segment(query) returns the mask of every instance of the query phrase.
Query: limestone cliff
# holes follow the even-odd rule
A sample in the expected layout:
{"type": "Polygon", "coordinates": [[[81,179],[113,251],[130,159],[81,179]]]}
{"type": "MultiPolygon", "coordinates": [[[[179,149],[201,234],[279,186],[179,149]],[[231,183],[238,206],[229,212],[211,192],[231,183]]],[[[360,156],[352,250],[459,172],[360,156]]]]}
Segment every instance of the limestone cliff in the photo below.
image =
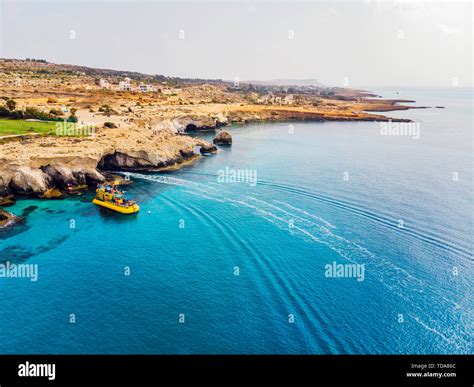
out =
{"type": "Polygon", "coordinates": [[[47,137],[37,136],[17,141],[11,141],[0,144],[0,198],[13,194],[42,195],[50,188],[64,189],[69,184],[92,184],[105,179],[100,170],[132,170],[159,169],[181,163],[198,155],[197,146],[208,147],[212,145],[200,139],[177,135],[167,130],[156,132],[137,128],[124,130],[112,129],[102,129],[92,137],[47,137]]]}

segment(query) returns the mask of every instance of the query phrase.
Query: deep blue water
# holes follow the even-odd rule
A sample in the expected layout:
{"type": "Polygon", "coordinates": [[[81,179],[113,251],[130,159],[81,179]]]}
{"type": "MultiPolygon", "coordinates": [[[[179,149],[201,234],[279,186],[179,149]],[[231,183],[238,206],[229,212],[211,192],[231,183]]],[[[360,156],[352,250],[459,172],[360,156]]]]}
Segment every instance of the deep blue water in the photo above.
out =
{"type": "Polygon", "coordinates": [[[231,127],[235,144],[178,172],[163,174],[130,174],[135,183],[127,188],[127,194],[142,205],[138,216],[122,216],[91,205],[92,194],[59,201],[21,200],[8,210],[18,214],[32,205],[26,223],[0,235],[0,259],[39,265],[39,280],[0,278],[0,353],[292,353],[471,353],[473,328],[472,193],[472,90],[453,88],[415,90],[374,90],[385,96],[416,99],[418,105],[441,105],[447,108],[388,113],[395,117],[406,117],[420,122],[420,140],[405,136],[380,136],[381,123],[269,123],[231,127]],[[365,264],[365,279],[325,277],[325,265],[332,262],[365,264]],[[219,182],[218,173],[224,168],[257,170],[258,184],[219,182]],[[125,266],[130,268],[130,276],[124,275],[125,266]],[[70,315],[75,314],[76,322],[70,324],[70,315]]]}

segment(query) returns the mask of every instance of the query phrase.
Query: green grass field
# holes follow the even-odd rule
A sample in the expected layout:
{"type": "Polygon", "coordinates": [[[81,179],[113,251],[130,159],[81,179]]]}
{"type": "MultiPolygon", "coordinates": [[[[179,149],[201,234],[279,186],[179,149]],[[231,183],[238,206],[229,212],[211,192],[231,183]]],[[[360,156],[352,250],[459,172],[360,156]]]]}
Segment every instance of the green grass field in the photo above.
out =
{"type": "Polygon", "coordinates": [[[12,119],[0,118],[0,136],[13,135],[21,135],[33,133],[45,134],[49,134],[54,135],[56,132],[56,126],[57,122],[31,122],[23,120],[16,120],[12,119]]]}

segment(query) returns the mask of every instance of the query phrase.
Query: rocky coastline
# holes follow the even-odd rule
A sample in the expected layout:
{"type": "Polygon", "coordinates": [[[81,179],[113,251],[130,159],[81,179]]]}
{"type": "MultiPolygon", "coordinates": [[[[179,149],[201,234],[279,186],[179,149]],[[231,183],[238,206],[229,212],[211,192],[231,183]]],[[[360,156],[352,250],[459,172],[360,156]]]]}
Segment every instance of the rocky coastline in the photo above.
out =
{"type": "MultiPolygon", "coordinates": [[[[9,140],[0,143],[0,203],[13,200],[17,195],[26,195],[44,198],[49,190],[66,191],[68,186],[86,185],[92,187],[105,179],[103,172],[110,171],[147,171],[174,170],[203,154],[212,154],[217,152],[217,146],[186,134],[202,131],[212,131],[236,123],[243,123],[273,121],[386,121],[391,119],[385,116],[366,114],[359,116],[335,116],[312,112],[283,109],[275,109],[271,111],[261,109],[257,111],[235,111],[227,116],[196,114],[189,116],[182,116],[175,120],[162,122],[158,130],[156,124],[124,129],[101,129],[91,137],[23,136],[15,141],[9,140]]],[[[214,142],[219,145],[230,145],[233,141],[228,131],[219,131],[214,142]]],[[[394,119],[394,121],[409,122],[405,119],[394,119]]]]}
{"type": "Polygon", "coordinates": [[[216,146],[230,146],[232,142],[231,132],[221,130],[231,125],[257,122],[330,121],[380,121],[409,122],[410,120],[390,117],[373,113],[418,108],[399,104],[414,102],[409,100],[383,99],[366,91],[340,88],[314,87],[257,87],[249,84],[236,87],[225,81],[208,82],[199,80],[174,79],[170,82],[139,74],[132,80],[123,73],[112,74],[106,70],[87,68],[78,69],[74,66],[30,61],[0,59],[0,86],[5,94],[0,103],[0,116],[3,121],[3,132],[0,131],[0,207],[12,204],[16,197],[24,195],[51,199],[60,198],[78,187],[93,187],[104,179],[108,171],[170,171],[178,169],[203,155],[215,154],[218,150],[216,146]],[[201,131],[217,132],[213,144],[188,135],[201,131]],[[151,92],[130,91],[139,82],[147,82],[151,92]],[[31,121],[54,128],[47,133],[29,126],[31,121]],[[128,91],[119,90],[118,85],[125,80],[130,86],[128,91]],[[69,134],[68,122],[77,123],[71,128],[82,132],[69,134]],[[26,130],[19,130],[18,121],[23,121],[26,130]],[[67,74],[67,82],[63,78],[60,74],[67,74]],[[92,131],[84,135],[84,128],[92,131]]]}
{"type": "Polygon", "coordinates": [[[166,130],[157,134],[143,130],[116,131],[112,136],[104,131],[99,131],[95,136],[78,140],[74,138],[44,137],[40,136],[21,141],[9,142],[0,145],[0,203],[11,204],[17,196],[24,195],[45,198],[50,190],[58,190],[64,193],[68,193],[68,187],[85,186],[94,187],[97,183],[105,180],[105,173],[109,171],[136,171],[176,169],[193,159],[200,157],[200,148],[207,152],[216,150],[213,145],[205,141],[187,136],[179,136],[166,130]]]}

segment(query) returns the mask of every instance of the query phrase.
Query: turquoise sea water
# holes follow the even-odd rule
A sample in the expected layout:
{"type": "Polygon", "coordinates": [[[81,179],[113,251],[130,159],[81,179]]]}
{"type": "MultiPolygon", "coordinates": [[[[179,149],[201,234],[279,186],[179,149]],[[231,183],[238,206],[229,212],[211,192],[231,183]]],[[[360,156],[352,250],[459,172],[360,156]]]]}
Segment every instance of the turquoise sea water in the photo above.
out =
{"type": "Polygon", "coordinates": [[[0,278],[0,353],[163,353],[167,354],[212,353],[471,353],[473,328],[472,193],[472,89],[450,89],[374,90],[388,97],[417,99],[417,105],[441,105],[447,108],[390,112],[393,117],[408,117],[420,123],[420,138],[380,135],[381,123],[269,123],[230,127],[235,143],[214,156],[204,157],[190,167],[174,173],[131,173],[134,184],[126,188],[127,195],[139,201],[142,210],[137,216],[122,216],[91,205],[92,193],[59,201],[19,200],[9,211],[27,215],[27,223],[0,234],[0,259],[4,261],[39,264],[39,280],[0,278]],[[326,277],[325,264],[365,264],[364,280],[326,277]],[[257,172],[257,185],[251,181],[235,183],[218,179],[224,169],[257,172]]]}

